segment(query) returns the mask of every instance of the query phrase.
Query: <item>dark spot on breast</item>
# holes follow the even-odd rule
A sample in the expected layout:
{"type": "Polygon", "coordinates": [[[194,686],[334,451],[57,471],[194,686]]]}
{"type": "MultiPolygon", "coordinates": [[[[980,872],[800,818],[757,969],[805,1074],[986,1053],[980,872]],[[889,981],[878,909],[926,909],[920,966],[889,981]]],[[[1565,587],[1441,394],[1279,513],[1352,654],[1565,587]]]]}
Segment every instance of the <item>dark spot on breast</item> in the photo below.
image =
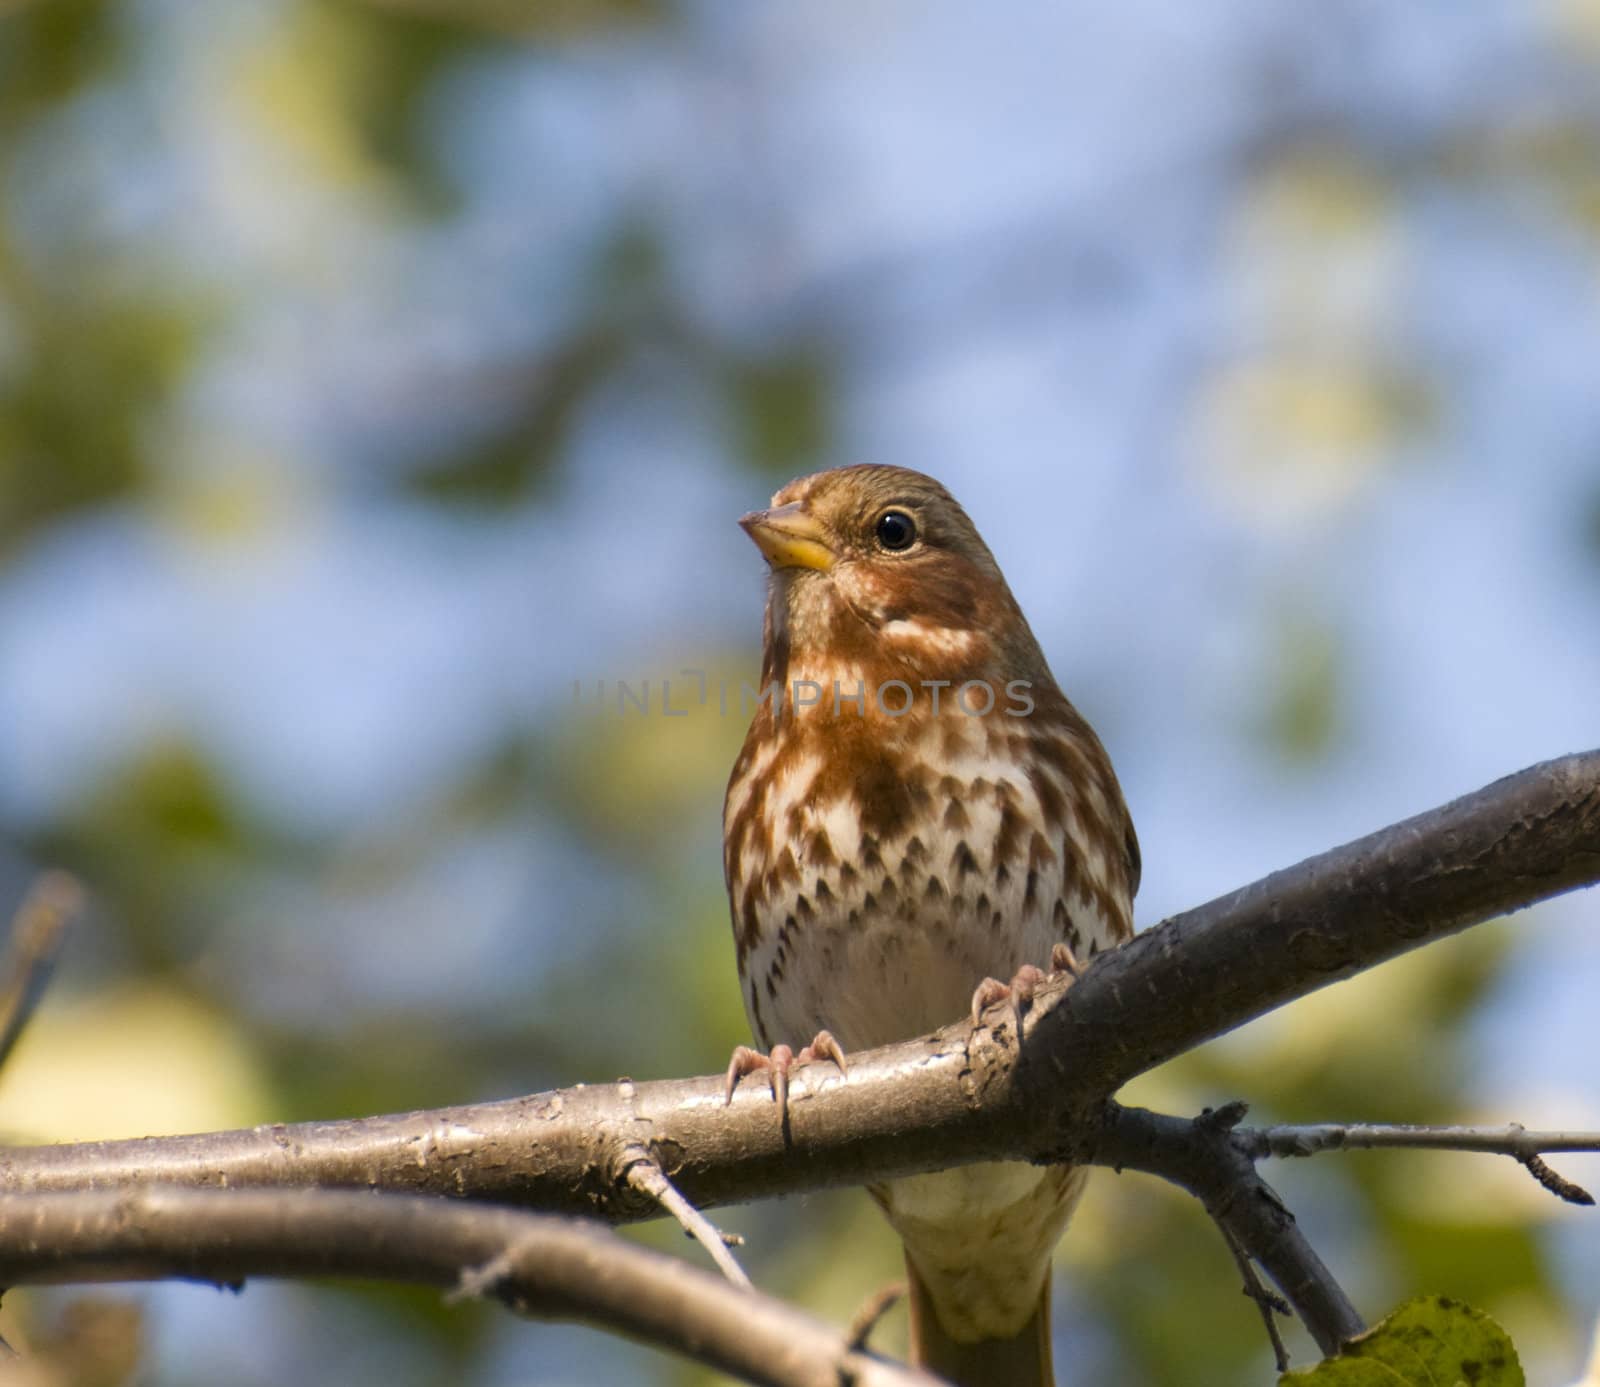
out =
{"type": "Polygon", "coordinates": [[[1059,823],[1064,819],[1066,807],[1065,799],[1053,775],[1040,766],[1031,763],[1028,767],[1028,777],[1039,803],[1042,816],[1046,823],[1059,823]]]}
{"type": "Polygon", "coordinates": [[[1028,859],[1030,871],[1038,870],[1053,864],[1056,860],[1056,851],[1042,834],[1035,832],[1030,841],[1028,859]]]}
{"type": "Polygon", "coordinates": [[[991,903],[987,893],[980,893],[975,904],[975,910],[981,914],[990,910],[991,903]]]}
{"type": "Polygon", "coordinates": [[[805,895],[801,893],[796,900],[796,914],[800,920],[809,923],[814,919],[814,913],[811,903],[805,895]]]}
{"type": "Polygon", "coordinates": [[[861,838],[860,857],[860,864],[863,871],[882,871],[883,865],[879,850],[879,843],[876,836],[864,833],[861,838]]]}
{"type": "Polygon", "coordinates": [[[954,777],[950,775],[944,775],[939,782],[938,792],[948,797],[955,797],[963,794],[963,788],[960,782],[954,777]]]}
{"type": "Polygon", "coordinates": [[[904,854],[904,862],[909,863],[920,863],[925,861],[927,857],[927,851],[919,836],[912,836],[905,845],[904,854]]]}
{"type": "Polygon", "coordinates": [[[945,890],[943,885],[937,877],[929,877],[924,892],[925,898],[929,900],[937,900],[945,896],[945,890]]]}
{"type": "Polygon", "coordinates": [[[740,928],[737,942],[740,960],[756,944],[760,931],[756,911],[756,903],[752,892],[745,891],[740,914],[740,928]]]}
{"type": "Polygon", "coordinates": [[[768,874],[768,887],[796,884],[800,878],[799,866],[792,849],[786,846],[768,874]]]}
{"type": "Polygon", "coordinates": [[[857,880],[858,875],[855,867],[847,862],[839,864],[838,878],[841,888],[847,888],[857,880]]]}
{"type": "Polygon", "coordinates": [[[880,884],[880,893],[885,903],[892,903],[898,896],[899,892],[896,883],[892,877],[885,875],[880,884]]]}
{"type": "Polygon", "coordinates": [[[1036,900],[1039,873],[1031,867],[1027,873],[1023,904],[1025,911],[1033,906],[1036,900]]]}
{"type": "Polygon", "coordinates": [[[969,818],[963,805],[957,799],[951,799],[947,806],[944,817],[944,826],[948,829],[955,832],[964,832],[969,826],[969,818]]]}
{"type": "Polygon", "coordinates": [[[926,801],[928,792],[918,779],[901,774],[904,768],[888,755],[859,740],[852,747],[853,755],[833,754],[826,758],[808,793],[808,797],[826,801],[849,795],[855,803],[863,831],[863,844],[869,834],[879,839],[897,836],[911,818],[919,798],[926,801]]]}
{"type": "Polygon", "coordinates": [[[1025,817],[1009,797],[1001,801],[999,823],[995,840],[992,863],[997,868],[1018,858],[1026,826],[1025,817]]]}
{"type": "Polygon", "coordinates": [[[749,984],[748,992],[750,1017],[752,1022],[752,1027],[764,1048],[770,1049],[771,1041],[766,1031],[759,1001],[759,992],[756,982],[752,979],[749,984]]]}
{"type": "Polygon", "coordinates": [[[817,829],[807,838],[806,851],[806,858],[809,865],[816,867],[826,867],[834,864],[836,860],[829,837],[824,830],[817,829]]]}
{"type": "Polygon", "coordinates": [[[776,978],[773,973],[769,972],[766,982],[766,989],[769,999],[775,1000],[777,995],[776,978]]]}
{"type": "Polygon", "coordinates": [[[819,905],[831,901],[833,897],[833,893],[825,879],[818,877],[815,883],[814,893],[819,905]]]}
{"type": "Polygon", "coordinates": [[[958,880],[969,874],[977,873],[979,869],[977,861],[966,842],[961,841],[952,855],[952,863],[958,880]]]}

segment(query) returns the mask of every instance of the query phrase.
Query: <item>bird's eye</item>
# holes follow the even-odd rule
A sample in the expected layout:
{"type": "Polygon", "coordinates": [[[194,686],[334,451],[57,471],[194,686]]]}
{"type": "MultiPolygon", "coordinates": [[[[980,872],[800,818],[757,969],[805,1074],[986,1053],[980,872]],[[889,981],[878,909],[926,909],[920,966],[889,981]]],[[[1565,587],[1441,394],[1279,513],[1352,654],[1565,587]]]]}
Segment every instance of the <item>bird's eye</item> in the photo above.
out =
{"type": "Polygon", "coordinates": [[[878,541],[884,549],[892,551],[903,551],[913,544],[917,536],[915,524],[911,517],[903,511],[891,509],[883,513],[876,522],[875,533],[878,541]]]}

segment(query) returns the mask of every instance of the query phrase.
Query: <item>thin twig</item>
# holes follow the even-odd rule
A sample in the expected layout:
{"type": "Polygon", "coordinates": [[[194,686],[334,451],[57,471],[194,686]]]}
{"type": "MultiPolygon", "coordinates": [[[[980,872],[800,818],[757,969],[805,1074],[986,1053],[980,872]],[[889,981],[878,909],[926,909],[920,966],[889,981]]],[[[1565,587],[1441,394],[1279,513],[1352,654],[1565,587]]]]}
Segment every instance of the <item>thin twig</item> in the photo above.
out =
{"type": "Polygon", "coordinates": [[[633,1187],[656,1201],[675,1218],[687,1233],[702,1245],[728,1280],[737,1286],[748,1289],[753,1284],[730,1251],[727,1238],[676,1189],[654,1156],[641,1145],[631,1149],[626,1158],[626,1177],[633,1187]]]}
{"type": "Polygon", "coordinates": [[[868,1346],[868,1340],[883,1318],[907,1293],[906,1282],[892,1282],[881,1288],[867,1299],[858,1309],[846,1330],[846,1340],[854,1349],[865,1350],[868,1346]]]}
{"type": "Polygon", "coordinates": [[[152,1186],[133,1191],[0,1196],[0,1284],[183,1278],[236,1286],[249,1277],[353,1277],[425,1284],[492,1295],[521,1312],[584,1322],[643,1340],[762,1387],[938,1387],[925,1373],[856,1351],[839,1331],[758,1291],[733,1287],[721,1277],[627,1241],[595,1223],[436,1198],[326,1190],[197,1190],[152,1186]]]}
{"type": "Polygon", "coordinates": [[[51,976],[69,925],[82,907],[84,893],[75,879],[63,871],[49,871],[37,879],[14,914],[0,967],[0,1066],[6,1062],[42,997],[51,976]]]}
{"type": "Polygon", "coordinates": [[[1325,1123],[1236,1129],[1235,1136],[1254,1157],[1299,1157],[1346,1149],[1406,1148],[1502,1154],[1517,1157],[1555,1152],[1600,1152],[1600,1132],[1530,1130],[1517,1123],[1498,1125],[1416,1125],[1412,1124],[1325,1123]]]}
{"type": "Polygon", "coordinates": [[[1582,1207],[1596,1203],[1590,1192],[1553,1170],[1541,1157],[1550,1152],[1600,1152],[1600,1132],[1530,1131],[1515,1122],[1499,1126],[1376,1124],[1322,1124],[1277,1126],[1258,1129],[1238,1128],[1233,1135],[1244,1151],[1257,1159],[1268,1156],[1301,1157],[1332,1151],[1385,1148],[1443,1150],[1508,1155],[1522,1164],[1540,1185],[1565,1201],[1582,1207]]]}
{"type": "Polygon", "coordinates": [[[1274,1315],[1288,1316],[1292,1313],[1287,1303],[1264,1285],[1256,1272],[1252,1258],[1241,1246],[1225,1223],[1218,1222],[1217,1226],[1241,1276],[1243,1293],[1256,1304],[1274,1352],[1276,1368],[1281,1375],[1290,1368],[1290,1360],[1274,1315]]]}

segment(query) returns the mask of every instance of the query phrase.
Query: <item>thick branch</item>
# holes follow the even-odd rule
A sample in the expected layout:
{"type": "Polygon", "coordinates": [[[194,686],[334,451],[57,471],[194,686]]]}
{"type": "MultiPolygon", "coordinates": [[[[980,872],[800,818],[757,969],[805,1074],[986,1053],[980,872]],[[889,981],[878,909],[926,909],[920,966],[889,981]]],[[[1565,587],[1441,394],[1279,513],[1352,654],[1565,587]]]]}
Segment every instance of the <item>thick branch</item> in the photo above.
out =
{"type": "MultiPolygon", "coordinates": [[[[1006,1157],[1138,1165],[1117,1145],[1105,1101],[1125,1080],[1288,1001],[1440,937],[1600,878],[1600,751],[1550,761],[1169,920],[1098,960],[1077,983],[1041,986],[1020,1055],[1007,1008],[996,1008],[976,1031],[963,1021],[925,1038],[853,1057],[847,1083],[823,1063],[795,1072],[787,1127],[778,1123],[768,1088],[751,1082],[726,1109],[721,1077],[570,1088],[523,1099],[420,1113],[185,1137],[14,1150],[0,1154],[0,1183],[13,1191],[113,1188],[154,1181],[199,1185],[345,1185],[461,1195],[626,1221],[659,1212],[626,1177],[630,1154],[646,1147],[684,1196],[702,1207],[1006,1157]]],[[[1346,1333],[1353,1313],[1304,1243],[1279,1237],[1261,1199],[1224,1221],[1323,1338],[1346,1333]]],[[[1202,1199],[1208,1177],[1192,1176],[1202,1199]]]]}
{"type": "Polygon", "coordinates": [[[1101,1102],[1127,1079],[1284,1003],[1444,935],[1600,878],[1600,751],[1550,761],[1170,919],[1100,959],[1062,996],[1060,983],[1041,986],[1021,1060],[1002,1008],[975,1032],[961,1022],[928,1037],[852,1057],[847,1083],[827,1064],[795,1070],[787,1142],[765,1085],[745,1083],[730,1109],[722,1104],[722,1077],[583,1085],[513,1100],[398,1115],[274,1126],[204,1135],[12,1149],[0,1153],[0,1184],[12,1191],[121,1187],[142,1181],[202,1185],[342,1185],[452,1194],[621,1220],[653,1216],[658,1208],[630,1187],[620,1163],[637,1144],[647,1145],[685,1196],[704,1207],[912,1173],[996,1157],[1093,1159],[1101,1102]]]}
{"type": "Polygon", "coordinates": [[[864,1354],[837,1331],[785,1304],[624,1240],[591,1223],[429,1198],[315,1190],[199,1191],[155,1186],[122,1192],[0,1196],[0,1284],[182,1278],[233,1286],[250,1277],[346,1276],[428,1284],[452,1291],[495,1296],[523,1313],[587,1322],[684,1355],[748,1382],[778,1387],[836,1387],[847,1380],[868,1387],[936,1387],[926,1374],[864,1354]]]}

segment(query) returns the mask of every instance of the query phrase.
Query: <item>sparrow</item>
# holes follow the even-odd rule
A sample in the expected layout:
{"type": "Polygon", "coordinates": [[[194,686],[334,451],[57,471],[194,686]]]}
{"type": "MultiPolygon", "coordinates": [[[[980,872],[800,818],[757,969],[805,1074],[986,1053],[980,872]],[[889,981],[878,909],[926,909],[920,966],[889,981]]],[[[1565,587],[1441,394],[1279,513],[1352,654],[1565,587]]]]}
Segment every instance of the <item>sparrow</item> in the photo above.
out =
{"type": "MultiPolygon", "coordinates": [[[[800,477],[740,522],[769,564],[760,694],[724,803],[724,863],[744,1004],[761,1051],[740,1047],[728,1069],[729,1100],[741,1075],[767,1068],[782,1115],[788,1067],[798,1060],[831,1059],[844,1071],[847,1053],[917,1037],[1008,994],[1023,1005],[1046,965],[1070,968],[1129,937],[1141,858],[1130,816],[1104,746],[1061,691],[993,556],[962,507],[937,480],[908,469],[863,464],[800,477]]],[[[987,1163],[885,1182],[869,1190],[904,1243],[913,1361],[968,1387],[1050,1387],[1049,1310],[1051,1254],[1085,1186],[1086,1168],[987,1163]]]]}

